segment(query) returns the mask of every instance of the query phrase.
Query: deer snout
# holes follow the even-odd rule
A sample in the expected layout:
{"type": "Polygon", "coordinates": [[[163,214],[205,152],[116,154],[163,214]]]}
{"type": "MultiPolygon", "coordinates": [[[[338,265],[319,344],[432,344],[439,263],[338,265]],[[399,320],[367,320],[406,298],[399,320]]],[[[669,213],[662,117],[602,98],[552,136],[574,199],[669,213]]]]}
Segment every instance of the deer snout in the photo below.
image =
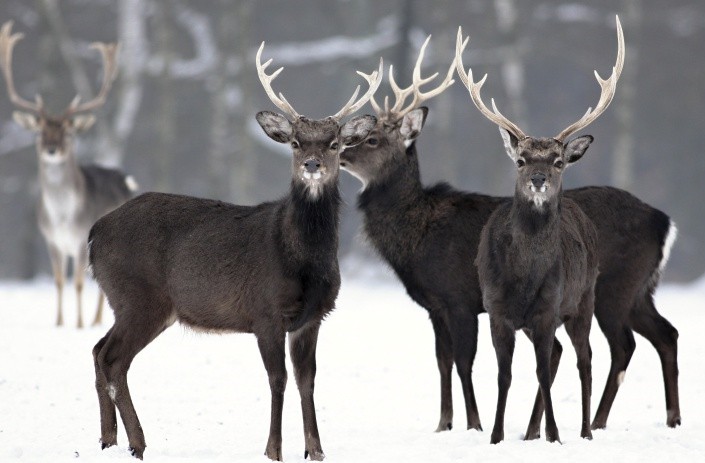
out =
{"type": "Polygon", "coordinates": [[[533,174],[532,174],[530,179],[532,183],[533,186],[538,189],[542,187],[546,181],[546,176],[544,173],[538,172],[533,174]]]}
{"type": "Polygon", "coordinates": [[[321,162],[315,159],[309,159],[304,162],[304,167],[306,171],[310,173],[314,173],[318,171],[321,166],[321,162]]]}
{"type": "Polygon", "coordinates": [[[47,147],[45,151],[46,151],[47,154],[52,155],[56,154],[57,150],[56,147],[52,147],[47,147]]]}

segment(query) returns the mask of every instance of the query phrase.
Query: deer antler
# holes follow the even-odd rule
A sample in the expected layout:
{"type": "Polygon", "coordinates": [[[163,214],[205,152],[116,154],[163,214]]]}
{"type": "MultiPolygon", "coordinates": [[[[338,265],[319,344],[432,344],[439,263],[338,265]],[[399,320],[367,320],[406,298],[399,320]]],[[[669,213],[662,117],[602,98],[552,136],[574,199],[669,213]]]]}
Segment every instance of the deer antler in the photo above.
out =
{"type": "Polygon", "coordinates": [[[96,109],[104,104],[108,93],[117,75],[117,55],[119,51],[119,44],[115,43],[107,44],[99,42],[92,43],[90,47],[101,51],[103,66],[103,79],[101,88],[96,97],[80,105],[80,96],[77,95],[66,110],[64,114],[66,116],[79,112],[82,112],[96,109]]]}
{"type": "Polygon", "coordinates": [[[24,34],[20,33],[12,34],[13,21],[6,21],[0,30],[0,65],[6,82],[8,95],[12,103],[16,106],[40,114],[43,110],[43,102],[40,96],[36,94],[35,103],[33,103],[20,97],[16,91],[13,78],[12,67],[12,62],[13,50],[16,43],[23,38],[24,34]]]}
{"type": "Polygon", "coordinates": [[[491,110],[483,103],[480,93],[482,87],[487,77],[487,73],[480,81],[475,82],[473,78],[472,69],[468,68],[467,74],[464,70],[464,66],[462,58],[462,54],[469,41],[469,37],[463,40],[462,28],[459,26],[456,43],[456,57],[455,61],[457,70],[462,82],[469,91],[471,99],[475,105],[485,117],[499,126],[510,132],[518,139],[526,138],[526,134],[515,124],[500,113],[495,104],[493,98],[491,101],[493,110],[491,110]]]}
{"type": "Polygon", "coordinates": [[[290,116],[295,119],[299,118],[300,116],[286,99],[280,91],[279,96],[277,96],[271,86],[271,82],[277,77],[284,68],[281,67],[270,75],[267,75],[265,71],[268,66],[272,63],[273,59],[269,59],[266,63],[262,64],[261,61],[261,55],[264,48],[265,42],[263,41],[260,46],[256,55],[256,64],[258,75],[266,93],[274,104],[280,109],[290,116]]]}
{"type": "Polygon", "coordinates": [[[612,74],[607,80],[603,80],[595,69],[595,76],[601,88],[601,94],[595,109],[589,108],[585,114],[577,121],[566,128],[555,137],[556,140],[562,141],[570,135],[587,126],[595,120],[604,112],[611,102],[615,94],[617,82],[621,74],[624,65],[625,51],[624,37],[620,21],[618,16],[616,16],[616,21],[618,41],[618,51],[615,65],[612,70],[612,74]]]}
{"type": "Polygon", "coordinates": [[[425,50],[431,38],[430,34],[423,44],[419,52],[412,76],[412,84],[406,88],[400,88],[394,78],[392,65],[390,65],[389,74],[389,81],[395,97],[395,104],[389,109],[389,99],[385,96],[384,109],[383,111],[372,97],[371,102],[373,108],[379,116],[383,116],[387,119],[397,121],[412,110],[418,108],[420,104],[438,95],[455,82],[452,78],[456,63],[455,58],[449,68],[446,77],[435,89],[425,92],[421,92],[420,87],[428,83],[433,80],[438,76],[437,72],[430,76],[425,78],[421,78],[421,64],[425,54],[425,50]],[[414,95],[410,105],[403,107],[409,95],[414,95]]]}
{"type": "Polygon", "coordinates": [[[356,101],[361,86],[358,85],[350,100],[345,104],[341,110],[331,117],[338,121],[344,117],[357,111],[365,104],[372,99],[374,94],[380,85],[383,77],[383,61],[381,57],[378,69],[369,74],[366,74],[360,71],[356,72],[367,81],[369,85],[368,91],[356,101]]]}

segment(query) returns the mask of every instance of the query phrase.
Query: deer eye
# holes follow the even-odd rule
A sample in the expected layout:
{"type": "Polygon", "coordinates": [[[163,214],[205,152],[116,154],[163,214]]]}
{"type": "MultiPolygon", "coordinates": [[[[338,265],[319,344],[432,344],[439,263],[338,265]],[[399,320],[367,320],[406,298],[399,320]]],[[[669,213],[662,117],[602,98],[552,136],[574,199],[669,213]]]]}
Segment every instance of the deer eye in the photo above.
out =
{"type": "Polygon", "coordinates": [[[294,149],[298,149],[300,146],[298,142],[299,141],[294,140],[292,141],[291,142],[291,147],[294,149]]]}
{"type": "Polygon", "coordinates": [[[561,160],[557,160],[554,164],[554,168],[555,167],[559,169],[563,168],[564,164],[565,163],[561,160]]]}
{"type": "Polygon", "coordinates": [[[368,145],[373,146],[374,146],[378,145],[378,140],[375,138],[368,138],[366,142],[368,145]]]}
{"type": "Polygon", "coordinates": [[[520,158],[516,162],[517,167],[519,167],[520,168],[525,166],[526,164],[524,160],[520,158]]]}
{"type": "Polygon", "coordinates": [[[330,146],[330,150],[337,151],[339,147],[339,146],[338,142],[332,142],[330,146]]]}

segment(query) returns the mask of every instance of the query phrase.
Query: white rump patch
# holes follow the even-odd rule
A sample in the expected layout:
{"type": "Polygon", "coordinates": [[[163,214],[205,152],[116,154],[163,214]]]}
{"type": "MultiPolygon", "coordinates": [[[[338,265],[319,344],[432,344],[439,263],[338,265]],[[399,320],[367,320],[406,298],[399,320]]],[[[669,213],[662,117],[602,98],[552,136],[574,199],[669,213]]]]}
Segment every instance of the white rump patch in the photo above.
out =
{"type": "Polygon", "coordinates": [[[125,178],[125,183],[129,191],[134,192],[138,190],[139,189],[139,185],[132,175],[130,175],[125,178]]]}
{"type": "Polygon", "coordinates": [[[110,397],[113,402],[115,401],[116,397],[117,389],[115,385],[111,383],[112,384],[109,384],[107,388],[109,397],[110,397]]]}
{"type": "Polygon", "coordinates": [[[662,258],[659,264],[659,274],[662,273],[669,259],[672,247],[677,237],[678,231],[675,224],[671,219],[670,224],[662,250],[662,258]]]}
{"type": "Polygon", "coordinates": [[[620,371],[618,374],[617,378],[617,382],[618,386],[621,386],[623,384],[625,377],[625,371],[620,371]]]}

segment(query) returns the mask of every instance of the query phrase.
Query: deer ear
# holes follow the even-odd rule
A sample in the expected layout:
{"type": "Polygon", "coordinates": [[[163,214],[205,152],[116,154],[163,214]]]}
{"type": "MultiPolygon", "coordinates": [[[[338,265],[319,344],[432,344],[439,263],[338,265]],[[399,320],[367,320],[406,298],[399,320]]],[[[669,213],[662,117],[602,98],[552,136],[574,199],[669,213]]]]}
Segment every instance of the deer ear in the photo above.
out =
{"type": "Polygon", "coordinates": [[[80,115],[74,117],[70,119],[69,123],[71,128],[75,132],[81,132],[87,130],[93,126],[96,119],[94,115],[90,114],[80,115]]]}
{"type": "Polygon", "coordinates": [[[35,114],[26,112],[18,111],[14,111],[12,114],[14,121],[22,127],[35,132],[40,130],[39,116],[35,114]]]}
{"type": "Polygon", "coordinates": [[[404,143],[407,148],[411,145],[420,134],[425,122],[428,112],[428,107],[421,107],[408,112],[403,118],[399,130],[404,140],[404,143]]]}
{"type": "Polygon", "coordinates": [[[515,163],[518,157],[517,152],[518,140],[516,136],[505,129],[500,127],[499,130],[502,137],[506,153],[515,163]]]}
{"type": "Polygon", "coordinates": [[[365,115],[352,118],[342,126],[339,131],[339,136],[342,142],[343,148],[352,147],[362,142],[376,126],[377,121],[376,117],[369,115],[365,115]]]}
{"type": "Polygon", "coordinates": [[[293,128],[291,122],[285,117],[276,113],[268,111],[262,111],[256,114],[257,121],[268,136],[272,139],[280,143],[288,143],[293,135],[293,128]]]}
{"type": "Polygon", "coordinates": [[[570,141],[565,144],[564,152],[564,156],[568,164],[574,163],[580,159],[584,154],[594,139],[591,135],[585,135],[574,139],[570,141]]]}

